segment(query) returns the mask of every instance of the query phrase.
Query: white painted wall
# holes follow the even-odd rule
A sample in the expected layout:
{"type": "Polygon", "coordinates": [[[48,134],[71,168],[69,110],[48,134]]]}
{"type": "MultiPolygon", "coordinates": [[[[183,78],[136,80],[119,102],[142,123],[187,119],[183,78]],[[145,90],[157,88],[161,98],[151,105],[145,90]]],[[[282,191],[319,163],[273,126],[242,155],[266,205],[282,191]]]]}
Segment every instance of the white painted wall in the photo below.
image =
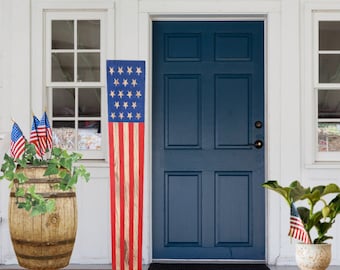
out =
{"type": "MultiPolygon", "coordinates": [[[[112,0],[115,6],[114,18],[109,18],[109,22],[115,28],[114,51],[109,57],[120,59],[145,59],[148,71],[147,78],[146,146],[143,253],[143,263],[150,263],[152,259],[151,196],[151,117],[152,113],[151,102],[151,20],[172,19],[227,19],[233,17],[243,18],[253,16],[265,18],[266,24],[266,78],[267,179],[279,179],[284,185],[295,179],[300,179],[305,183],[315,184],[331,180],[340,183],[340,172],[338,164],[330,166],[306,166],[306,153],[313,152],[313,144],[305,145],[306,127],[305,123],[309,118],[308,110],[311,100],[306,101],[305,96],[309,86],[308,60],[309,55],[306,51],[309,40],[306,18],[312,9],[340,9],[338,0],[239,0],[112,0]]],[[[0,133],[10,132],[12,118],[21,123],[24,132],[28,134],[30,127],[31,104],[36,104],[35,99],[43,98],[30,95],[34,92],[31,74],[35,72],[30,69],[31,63],[31,35],[30,24],[32,20],[30,1],[14,0],[0,0],[0,133]]],[[[78,188],[79,216],[79,227],[76,245],[72,259],[72,263],[110,263],[111,259],[109,201],[109,168],[106,162],[85,164],[91,169],[92,179],[88,185],[81,184],[78,188]]],[[[289,209],[276,194],[267,193],[267,261],[271,264],[295,264],[294,253],[294,245],[287,236],[289,221],[289,209]]],[[[7,219],[7,200],[8,192],[6,183],[0,183],[0,215],[5,219],[0,225],[1,246],[0,251],[0,263],[8,264],[16,262],[9,239],[7,219]]],[[[340,265],[339,248],[338,241],[333,241],[333,257],[332,264],[340,265]]],[[[74,2],[82,3],[82,0],[66,1],[58,1],[58,3],[72,6],[74,2]]],[[[335,240],[339,235],[340,226],[333,229],[335,240]]],[[[86,3],[95,2],[100,0],[87,0],[86,3]]],[[[44,0],[48,3],[56,0],[44,0]]]]}

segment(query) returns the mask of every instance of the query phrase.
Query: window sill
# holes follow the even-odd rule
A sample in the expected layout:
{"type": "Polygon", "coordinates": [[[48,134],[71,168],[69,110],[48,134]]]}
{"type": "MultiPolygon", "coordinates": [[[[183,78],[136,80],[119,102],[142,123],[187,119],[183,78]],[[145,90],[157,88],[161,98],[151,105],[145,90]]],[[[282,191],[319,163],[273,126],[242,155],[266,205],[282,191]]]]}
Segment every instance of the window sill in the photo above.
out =
{"type": "Polygon", "coordinates": [[[315,162],[310,164],[306,164],[305,167],[308,169],[340,169],[340,161],[317,161],[315,162]]]}

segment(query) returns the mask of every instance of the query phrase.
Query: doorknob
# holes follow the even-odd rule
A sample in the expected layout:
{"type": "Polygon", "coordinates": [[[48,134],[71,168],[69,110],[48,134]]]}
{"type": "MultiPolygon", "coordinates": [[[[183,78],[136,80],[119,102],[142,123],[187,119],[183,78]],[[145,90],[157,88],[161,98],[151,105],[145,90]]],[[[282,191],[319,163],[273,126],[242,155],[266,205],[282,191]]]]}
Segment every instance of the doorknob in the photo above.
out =
{"type": "Polygon", "coordinates": [[[254,143],[255,148],[259,149],[263,147],[263,141],[259,140],[256,140],[254,143]]]}
{"type": "Polygon", "coordinates": [[[261,121],[256,121],[255,123],[255,127],[258,128],[262,128],[263,124],[261,121]]]}

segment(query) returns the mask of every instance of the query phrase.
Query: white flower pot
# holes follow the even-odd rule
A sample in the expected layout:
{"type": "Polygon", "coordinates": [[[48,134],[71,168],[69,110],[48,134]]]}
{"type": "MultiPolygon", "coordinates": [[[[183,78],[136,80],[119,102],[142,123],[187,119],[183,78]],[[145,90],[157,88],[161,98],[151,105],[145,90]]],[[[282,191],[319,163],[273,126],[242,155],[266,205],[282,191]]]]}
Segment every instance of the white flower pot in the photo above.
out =
{"type": "Polygon", "coordinates": [[[329,265],[331,260],[331,244],[312,244],[296,243],[296,260],[298,267],[302,270],[322,270],[326,269],[329,265]]]}

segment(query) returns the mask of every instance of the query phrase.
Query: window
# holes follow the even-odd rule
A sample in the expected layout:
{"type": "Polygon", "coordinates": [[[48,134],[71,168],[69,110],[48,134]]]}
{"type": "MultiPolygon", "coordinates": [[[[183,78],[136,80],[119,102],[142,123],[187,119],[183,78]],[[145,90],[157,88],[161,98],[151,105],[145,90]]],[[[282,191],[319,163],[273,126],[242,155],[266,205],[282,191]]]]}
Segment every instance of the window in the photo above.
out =
{"type": "Polygon", "coordinates": [[[317,146],[318,144],[316,159],[318,161],[340,161],[340,17],[336,18],[330,14],[316,14],[314,23],[315,27],[315,52],[314,83],[315,96],[317,100],[317,146]]]}
{"type": "Polygon", "coordinates": [[[105,100],[105,63],[104,30],[105,26],[103,14],[99,12],[49,12],[46,16],[46,37],[45,54],[46,86],[49,116],[53,132],[53,139],[54,145],[73,151],[82,152],[84,159],[97,159],[104,158],[103,121],[103,116],[105,100]]]}

